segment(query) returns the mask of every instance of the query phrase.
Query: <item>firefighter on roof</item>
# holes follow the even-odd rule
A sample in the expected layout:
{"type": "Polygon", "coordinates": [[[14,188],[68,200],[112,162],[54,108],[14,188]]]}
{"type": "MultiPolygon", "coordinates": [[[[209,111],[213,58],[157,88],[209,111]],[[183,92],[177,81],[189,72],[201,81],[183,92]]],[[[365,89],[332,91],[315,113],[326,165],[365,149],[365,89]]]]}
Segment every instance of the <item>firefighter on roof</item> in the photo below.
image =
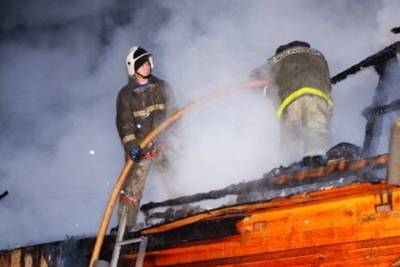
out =
{"type": "Polygon", "coordinates": [[[153,162],[159,162],[159,155],[154,157],[155,152],[159,147],[154,143],[150,144],[146,149],[139,146],[142,139],[161,122],[165,119],[167,112],[170,108],[171,90],[169,84],[158,78],[151,73],[154,66],[152,55],[143,48],[136,46],[130,49],[126,58],[126,66],[129,78],[128,84],[119,91],[117,99],[117,111],[116,122],[119,135],[126,154],[136,163],[128,177],[121,194],[118,211],[120,218],[123,205],[127,206],[127,230],[131,230],[136,223],[141,198],[143,193],[147,175],[153,162]]]}
{"type": "Polygon", "coordinates": [[[269,81],[269,86],[265,92],[275,96],[277,100],[277,108],[276,115],[280,118],[281,132],[281,146],[282,160],[286,163],[291,163],[303,157],[302,165],[307,166],[317,166],[326,164],[323,156],[330,146],[331,141],[330,122],[333,102],[330,95],[331,89],[330,75],[328,65],[322,53],[315,49],[311,48],[308,43],[300,41],[294,41],[278,47],[274,56],[268,60],[265,64],[255,69],[251,72],[250,77],[254,79],[265,80],[269,81]]]}

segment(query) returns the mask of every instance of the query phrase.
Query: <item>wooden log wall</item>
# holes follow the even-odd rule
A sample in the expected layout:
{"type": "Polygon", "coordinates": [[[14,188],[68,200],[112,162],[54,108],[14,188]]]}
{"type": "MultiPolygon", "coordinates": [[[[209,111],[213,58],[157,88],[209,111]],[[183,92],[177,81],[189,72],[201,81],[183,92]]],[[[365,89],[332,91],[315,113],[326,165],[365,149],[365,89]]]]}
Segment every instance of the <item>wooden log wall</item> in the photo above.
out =
{"type": "Polygon", "coordinates": [[[59,266],[60,252],[59,247],[55,245],[53,246],[35,246],[20,248],[5,252],[0,252],[0,267],[55,267],[59,266]]]}
{"type": "MultiPolygon", "coordinates": [[[[400,261],[400,187],[395,186],[389,187],[384,183],[378,184],[357,184],[339,188],[329,189],[307,195],[299,195],[289,198],[277,199],[267,203],[258,203],[236,207],[236,211],[247,216],[236,224],[239,234],[227,237],[193,242],[183,242],[175,246],[147,252],[145,260],[145,266],[323,266],[396,266],[400,261]]],[[[123,255],[127,261],[134,261],[136,255],[123,255]]],[[[227,209],[227,213],[233,212],[227,209]]]]}

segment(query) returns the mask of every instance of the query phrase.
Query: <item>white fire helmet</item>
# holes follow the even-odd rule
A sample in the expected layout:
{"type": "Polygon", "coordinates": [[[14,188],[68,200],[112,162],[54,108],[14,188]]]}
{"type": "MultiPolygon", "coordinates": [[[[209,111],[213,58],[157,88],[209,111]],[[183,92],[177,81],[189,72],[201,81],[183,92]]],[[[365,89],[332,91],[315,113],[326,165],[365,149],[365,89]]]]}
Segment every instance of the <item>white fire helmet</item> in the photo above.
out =
{"type": "Polygon", "coordinates": [[[135,46],[130,48],[128,54],[126,58],[126,63],[127,71],[129,76],[133,76],[134,75],[136,70],[147,61],[149,61],[151,67],[153,70],[154,66],[152,56],[152,55],[143,48],[139,46],[135,46]]]}

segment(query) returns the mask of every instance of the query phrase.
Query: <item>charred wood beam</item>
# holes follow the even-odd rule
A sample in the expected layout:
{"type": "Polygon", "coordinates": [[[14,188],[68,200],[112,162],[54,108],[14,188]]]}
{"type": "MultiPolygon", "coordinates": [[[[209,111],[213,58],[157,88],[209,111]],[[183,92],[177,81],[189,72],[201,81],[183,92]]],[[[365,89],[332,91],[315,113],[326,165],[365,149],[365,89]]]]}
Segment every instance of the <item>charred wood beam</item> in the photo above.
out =
{"type": "Polygon", "coordinates": [[[372,150],[372,145],[374,137],[375,133],[376,135],[376,129],[375,131],[376,125],[376,120],[374,119],[370,120],[366,123],[365,131],[365,135],[363,145],[363,149],[362,154],[365,155],[372,154],[373,148],[372,150]]]}
{"type": "Polygon", "coordinates": [[[357,64],[356,64],[345,70],[337,74],[331,78],[331,83],[334,84],[338,82],[347,78],[347,76],[354,74],[365,68],[372,66],[376,66],[380,64],[384,63],[390,59],[396,57],[396,53],[400,50],[400,41],[398,41],[378,52],[363,60],[357,64]]]}
{"type": "Polygon", "coordinates": [[[264,183],[259,179],[252,181],[246,183],[244,182],[237,184],[233,184],[229,186],[222,189],[217,190],[213,190],[205,193],[198,193],[193,195],[180,197],[160,202],[152,202],[145,204],[141,206],[140,210],[145,212],[152,209],[157,207],[161,207],[179,205],[191,203],[204,200],[214,199],[218,199],[224,197],[228,195],[237,195],[249,191],[256,186],[260,186],[264,183]]]}
{"type": "Polygon", "coordinates": [[[390,103],[390,104],[373,107],[369,107],[364,110],[362,114],[367,120],[369,120],[374,117],[381,116],[391,112],[396,111],[400,109],[400,99],[397,99],[390,103]]]}
{"type": "MultiPolygon", "coordinates": [[[[397,106],[395,101],[388,105],[384,105],[388,102],[390,95],[396,90],[393,86],[388,86],[386,78],[390,75],[388,66],[399,63],[397,57],[387,60],[386,62],[375,65],[375,68],[379,75],[380,75],[378,84],[375,89],[375,93],[371,107],[366,108],[367,112],[363,112],[364,115],[371,115],[368,110],[372,110],[376,114],[380,112],[389,111],[397,106]]],[[[363,145],[363,150],[362,152],[364,156],[370,156],[375,155],[379,146],[381,133],[382,133],[383,121],[384,117],[373,115],[371,116],[366,116],[367,121],[365,131],[365,135],[363,145]]]]}
{"type": "Polygon", "coordinates": [[[219,190],[215,190],[205,193],[200,193],[189,196],[185,196],[160,202],[151,202],[144,205],[139,209],[146,213],[153,208],[187,204],[204,200],[223,198],[228,195],[237,195],[270,189],[274,187],[281,187],[285,185],[292,184],[317,177],[321,177],[330,175],[335,172],[354,171],[361,170],[367,167],[372,169],[385,167],[388,160],[388,154],[384,154],[371,158],[354,160],[350,161],[342,160],[337,161],[327,166],[307,169],[295,172],[279,174],[272,178],[268,176],[266,177],[248,182],[243,182],[238,184],[234,184],[219,190]]]}
{"type": "MultiPolygon", "coordinates": [[[[149,236],[149,238],[146,251],[153,251],[163,249],[186,242],[209,240],[238,234],[238,230],[236,224],[246,216],[243,215],[233,215],[229,216],[218,218],[212,220],[200,221],[164,232],[153,234],[149,236]]],[[[133,245],[122,247],[122,254],[130,254],[138,252],[138,244],[131,244],[133,245]]],[[[126,234],[125,239],[132,239],[141,236],[136,232],[131,232],[126,234]]]]}
{"type": "Polygon", "coordinates": [[[9,194],[8,191],[4,191],[1,195],[0,193],[0,199],[4,198],[5,197],[9,194]]]}
{"type": "Polygon", "coordinates": [[[330,175],[337,172],[339,176],[341,172],[350,171],[352,172],[361,170],[366,168],[373,169],[381,168],[386,166],[388,161],[388,154],[383,154],[370,158],[364,158],[356,160],[348,161],[344,160],[338,161],[325,167],[321,167],[309,169],[300,172],[290,173],[285,175],[281,175],[272,179],[270,183],[273,185],[280,185],[290,183],[294,181],[301,181],[317,177],[322,177],[330,175]]]}

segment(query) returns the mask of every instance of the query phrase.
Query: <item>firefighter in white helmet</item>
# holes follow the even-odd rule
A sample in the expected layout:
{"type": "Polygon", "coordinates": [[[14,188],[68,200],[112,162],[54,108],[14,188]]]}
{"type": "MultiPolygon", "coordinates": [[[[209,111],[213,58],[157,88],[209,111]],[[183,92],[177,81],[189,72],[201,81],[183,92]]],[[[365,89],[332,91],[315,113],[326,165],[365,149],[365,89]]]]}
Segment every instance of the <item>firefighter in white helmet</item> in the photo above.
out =
{"type": "Polygon", "coordinates": [[[154,142],[146,148],[142,148],[139,144],[146,135],[165,119],[167,113],[171,107],[171,89],[168,83],[158,78],[151,73],[154,67],[152,55],[143,48],[139,46],[133,46],[129,51],[125,61],[128,75],[129,77],[128,84],[119,91],[117,99],[117,111],[116,122],[118,131],[126,156],[129,157],[136,163],[134,169],[128,176],[120,197],[119,208],[119,218],[124,204],[128,210],[127,229],[128,230],[135,226],[146,179],[150,167],[158,156],[155,152],[160,150],[154,142]]]}

